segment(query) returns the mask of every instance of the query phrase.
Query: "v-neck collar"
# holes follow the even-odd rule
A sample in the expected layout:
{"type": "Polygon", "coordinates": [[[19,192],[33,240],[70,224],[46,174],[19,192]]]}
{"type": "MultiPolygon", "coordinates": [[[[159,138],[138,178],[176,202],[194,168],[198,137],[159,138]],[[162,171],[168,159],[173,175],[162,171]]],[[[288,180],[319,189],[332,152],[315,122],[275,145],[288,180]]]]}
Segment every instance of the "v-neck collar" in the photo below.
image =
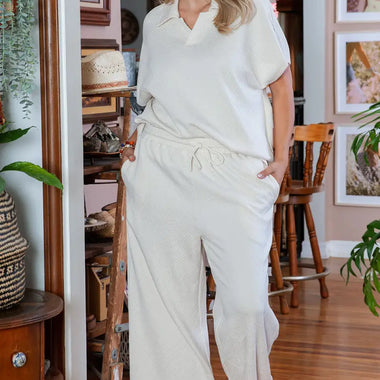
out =
{"type": "MultiPolygon", "coordinates": [[[[158,26],[160,26],[170,19],[175,18],[180,19],[181,17],[179,13],[178,6],[179,0],[174,0],[172,4],[165,4],[165,7],[164,7],[162,16],[157,25],[158,26]]],[[[215,0],[211,0],[211,3],[209,9],[205,12],[200,12],[203,13],[211,13],[215,10],[218,10],[218,4],[215,0]]],[[[189,27],[189,31],[191,31],[195,28],[191,29],[189,27]]]]}

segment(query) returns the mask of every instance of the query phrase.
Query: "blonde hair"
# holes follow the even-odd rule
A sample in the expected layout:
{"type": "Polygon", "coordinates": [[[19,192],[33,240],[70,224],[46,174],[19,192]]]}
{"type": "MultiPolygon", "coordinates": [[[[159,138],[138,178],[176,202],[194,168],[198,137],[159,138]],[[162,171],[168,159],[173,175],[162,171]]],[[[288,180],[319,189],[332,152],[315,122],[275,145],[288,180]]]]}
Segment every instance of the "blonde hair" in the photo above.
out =
{"type": "MultiPolygon", "coordinates": [[[[220,33],[226,34],[232,32],[231,24],[235,22],[235,20],[241,17],[240,21],[236,28],[245,23],[249,22],[252,18],[254,14],[254,8],[252,0],[215,0],[218,4],[219,8],[218,12],[214,19],[213,23],[220,33]]],[[[164,4],[173,4],[173,0],[159,0],[159,3],[164,4]]]]}

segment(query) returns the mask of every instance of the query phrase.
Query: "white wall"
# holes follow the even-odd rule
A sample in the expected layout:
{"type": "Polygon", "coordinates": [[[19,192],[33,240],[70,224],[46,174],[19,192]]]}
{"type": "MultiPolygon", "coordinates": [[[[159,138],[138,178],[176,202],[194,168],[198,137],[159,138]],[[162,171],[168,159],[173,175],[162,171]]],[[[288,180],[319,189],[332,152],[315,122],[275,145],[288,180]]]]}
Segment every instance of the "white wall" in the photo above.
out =
{"type": "Polygon", "coordinates": [[[86,379],[86,346],[85,281],[84,239],[83,178],[83,161],[81,99],[80,41],[80,19],[79,0],[59,0],[60,47],[61,103],[62,170],[63,182],[65,189],[63,195],[64,280],[65,286],[64,292],[65,310],[65,326],[66,380],[73,380],[86,379]]]}
{"type": "MultiPolygon", "coordinates": [[[[26,175],[18,172],[1,173],[7,183],[6,189],[13,196],[15,203],[19,226],[22,234],[30,243],[30,247],[26,255],[26,264],[27,286],[42,290],[44,289],[44,252],[43,229],[43,205],[42,184],[26,175]]],[[[0,167],[15,161],[30,161],[41,166],[42,160],[41,133],[40,84],[40,76],[39,63],[36,68],[35,88],[34,86],[32,97],[34,103],[31,110],[31,119],[27,120],[23,119],[22,109],[17,99],[11,99],[4,104],[4,110],[8,120],[14,122],[11,128],[25,128],[31,126],[36,126],[36,128],[31,129],[27,135],[23,136],[20,140],[7,144],[2,144],[0,152],[0,167]]],[[[33,43],[38,55],[39,49],[39,29],[37,23],[33,28],[33,43]]],[[[37,0],[35,0],[36,20],[38,20],[38,11],[37,0]]]]}
{"type": "MultiPolygon", "coordinates": [[[[306,101],[304,108],[304,124],[325,122],[325,92],[325,58],[326,54],[325,33],[325,0],[304,0],[304,96],[306,101]]],[[[311,206],[322,256],[326,256],[325,245],[325,193],[314,194],[311,206]]],[[[305,226],[305,238],[302,253],[302,257],[311,256],[311,252],[306,225],[305,226]]],[[[317,150],[320,147],[316,145],[314,157],[317,157],[317,150]]]]}

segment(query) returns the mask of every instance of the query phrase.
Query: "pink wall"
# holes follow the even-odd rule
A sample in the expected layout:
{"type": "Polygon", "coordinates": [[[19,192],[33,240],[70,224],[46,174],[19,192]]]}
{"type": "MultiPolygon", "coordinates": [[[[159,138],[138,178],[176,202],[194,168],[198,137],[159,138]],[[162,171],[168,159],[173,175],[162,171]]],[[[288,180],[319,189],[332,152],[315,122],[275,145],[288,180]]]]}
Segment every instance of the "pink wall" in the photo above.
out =
{"type": "MultiPolygon", "coordinates": [[[[325,212],[326,222],[326,241],[333,240],[339,240],[356,241],[360,240],[367,224],[373,220],[379,218],[380,208],[374,208],[355,206],[338,206],[334,205],[334,187],[335,169],[334,154],[335,150],[333,147],[331,154],[327,170],[326,185],[326,208],[325,212]]],[[[340,31],[352,32],[355,31],[378,31],[378,26],[373,23],[357,24],[359,23],[339,24],[335,23],[335,1],[327,1],[326,4],[326,100],[326,120],[334,122],[336,126],[353,124],[350,115],[334,115],[334,31],[340,31]]]]}
{"type": "Polygon", "coordinates": [[[120,11],[121,7],[120,4],[120,0],[113,0],[109,3],[111,3],[111,21],[110,26],[105,27],[101,26],[81,25],[81,38],[104,39],[116,39],[120,46],[121,40],[121,30],[120,11]]]}
{"type": "MultiPolygon", "coordinates": [[[[120,46],[121,42],[120,0],[111,0],[111,21],[110,26],[102,27],[104,26],[99,26],[81,25],[81,38],[94,39],[116,39],[116,40],[120,46]]],[[[89,214],[95,212],[100,211],[103,206],[109,203],[116,201],[117,188],[116,184],[98,184],[94,185],[85,185],[85,194],[87,213],[89,214]]],[[[84,126],[84,132],[88,129],[89,126],[84,126]]]]}

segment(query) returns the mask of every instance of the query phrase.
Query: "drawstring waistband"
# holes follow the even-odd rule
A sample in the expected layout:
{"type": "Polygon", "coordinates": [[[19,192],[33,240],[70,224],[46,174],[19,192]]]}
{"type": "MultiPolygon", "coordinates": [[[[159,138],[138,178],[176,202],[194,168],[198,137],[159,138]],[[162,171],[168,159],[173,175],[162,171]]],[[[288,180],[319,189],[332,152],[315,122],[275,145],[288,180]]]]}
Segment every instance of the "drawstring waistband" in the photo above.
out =
{"type": "Polygon", "coordinates": [[[200,171],[202,168],[202,164],[198,154],[201,150],[205,150],[208,152],[209,162],[212,167],[223,164],[225,160],[223,153],[231,154],[233,152],[217,141],[208,137],[180,138],[173,135],[162,129],[146,124],[144,130],[145,133],[164,139],[165,143],[176,146],[181,145],[185,148],[190,150],[191,154],[190,163],[190,171],[192,171],[195,163],[196,163],[200,171]]]}
{"type": "Polygon", "coordinates": [[[209,155],[210,161],[209,161],[211,166],[223,164],[225,159],[224,158],[223,154],[221,152],[214,149],[210,146],[203,146],[201,143],[194,145],[194,149],[192,153],[190,165],[190,170],[193,170],[193,164],[195,160],[197,162],[199,166],[199,170],[203,169],[202,168],[202,165],[200,160],[197,156],[197,152],[198,153],[200,149],[206,149],[209,155]]]}

